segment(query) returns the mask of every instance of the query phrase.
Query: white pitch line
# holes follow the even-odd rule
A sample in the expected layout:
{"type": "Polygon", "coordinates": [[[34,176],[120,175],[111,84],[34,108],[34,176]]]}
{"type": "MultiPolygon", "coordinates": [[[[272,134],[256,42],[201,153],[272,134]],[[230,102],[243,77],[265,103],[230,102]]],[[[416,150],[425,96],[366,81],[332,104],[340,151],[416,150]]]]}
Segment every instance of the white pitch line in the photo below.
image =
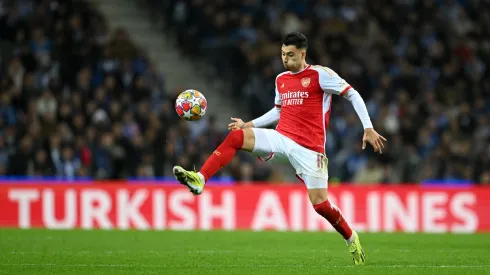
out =
{"type": "MultiPolygon", "coordinates": [[[[360,268],[353,265],[300,265],[294,264],[286,265],[276,264],[278,265],[268,264],[260,264],[228,265],[224,264],[212,265],[181,265],[171,264],[167,265],[163,264],[156,265],[122,264],[72,264],[38,263],[23,263],[15,264],[1,263],[0,266],[21,266],[28,267],[26,266],[37,267],[60,267],[64,268],[71,267],[98,267],[105,268],[103,267],[124,268],[146,267],[163,268],[183,268],[187,267],[198,268],[235,268],[244,267],[259,268],[301,267],[308,268],[306,267],[339,268],[360,268]]],[[[371,265],[373,266],[367,265],[362,268],[370,267],[377,268],[444,268],[448,269],[453,268],[490,268],[490,264],[488,265],[371,265]]]]}
{"type": "MultiPolygon", "coordinates": [[[[250,253],[265,253],[269,251],[267,250],[249,249],[251,250],[199,250],[187,251],[187,253],[191,254],[195,253],[200,254],[220,254],[239,253],[243,253],[243,251],[250,253]]],[[[89,254],[94,253],[91,251],[84,250],[70,251],[22,251],[13,250],[10,254],[76,254],[89,254]]],[[[295,253],[327,253],[336,252],[339,250],[315,249],[307,249],[303,250],[291,250],[288,252],[295,253]]],[[[399,249],[383,250],[375,249],[367,252],[372,253],[384,253],[389,252],[406,253],[418,252],[422,250],[399,249]]],[[[149,251],[144,251],[141,253],[154,254],[167,254],[180,253],[180,250],[176,250],[156,251],[151,250],[149,251]]],[[[113,254],[111,253],[123,254],[134,253],[133,251],[119,250],[107,250],[102,252],[106,254],[113,254]]],[[[437,250],[431,250],[431,253],[448,253],[448,250],[444,249],[437,250]]],[[[458,249],[461,250],[466,250],[464,249],[458,249]]]]}

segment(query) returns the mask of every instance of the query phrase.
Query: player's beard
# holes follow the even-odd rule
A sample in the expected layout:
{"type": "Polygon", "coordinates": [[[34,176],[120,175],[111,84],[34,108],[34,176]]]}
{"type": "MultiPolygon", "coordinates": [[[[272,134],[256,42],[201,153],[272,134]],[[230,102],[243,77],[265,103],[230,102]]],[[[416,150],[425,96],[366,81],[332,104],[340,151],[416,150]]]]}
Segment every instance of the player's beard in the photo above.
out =
{"type": "Polygon", "coordinates": [[[287,64],[283,63],[284,66],[286,70],[294,73],[300,70],[297,69],[299,68],[297,68],[291,64],[287,64]]]}

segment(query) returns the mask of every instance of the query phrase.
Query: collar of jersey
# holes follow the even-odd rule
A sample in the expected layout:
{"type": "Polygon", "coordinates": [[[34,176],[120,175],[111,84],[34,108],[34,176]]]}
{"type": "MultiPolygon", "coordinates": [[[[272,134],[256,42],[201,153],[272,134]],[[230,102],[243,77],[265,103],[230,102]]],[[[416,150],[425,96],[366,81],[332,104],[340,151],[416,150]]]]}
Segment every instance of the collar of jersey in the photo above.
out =
{"type": "Polygon", "coordinates": [[[292,74],[299,74],[305,71],[311,67],[311,65],[307,65],[304,69],[300,71],[295,73],[291,72],[288,73],[292,74]]]}

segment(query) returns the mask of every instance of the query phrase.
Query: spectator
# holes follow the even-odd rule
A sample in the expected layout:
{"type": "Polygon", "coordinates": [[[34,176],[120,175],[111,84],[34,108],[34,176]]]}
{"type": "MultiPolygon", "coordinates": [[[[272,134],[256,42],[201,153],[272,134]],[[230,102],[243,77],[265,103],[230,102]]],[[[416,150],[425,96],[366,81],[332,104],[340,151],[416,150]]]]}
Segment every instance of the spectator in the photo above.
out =
{"type": "Polygon", "coordinates": [[[380,6],[379,1],[328,1],[322,0],[300,1],[186,1],[174,0],[164,3],[164,18],[168,31],[176,35],[184,53],[191,56],[196,52],[206,52],[211,41],[226,41],[226,47],[213,45],[219,49],[219,58],[226,60],[226,64],[216,62],[217,56],[209,55],[210,61],[221,75],[224,67],[228,70],[227,77],[231,82],[233,95],[249,105],[250,115],[257,117],[270,109],[273,103],[275,75],[283,71],[278,54],[280,39],[287,32],[300,31],[309,38],[308,62],[332,67],[362,94],[377,128],[387,136],[390,143],[381,158],[367,152],[360,152],[357,145],[361,138],[360,124],[353,115],[353,109],[339,99],[334,99],[327,143],[331,178],[338,177],[344,181],[351,181],[377,157],[385,174],[390,171],[388,178],[396,182],[413,182],[427,179],[460,180],[471,178],[477,183],[486,178],[485,170],[471,164],[490,161],[490,134],[487,127],[490,116],[490,69],[490,34],[488,26],[489,3],[482,1],[389,1],[380,6]],[[215,18],[219,18],[219,24],[210,24],[215,18]]]}
{"type": "MultiPolygon", "coordinates": [[[[490,6],[483,1],[393,1],[380,6],[377,1],[268,1],[264,0],[216,1],[146,0],[148,6],[163,9],[167,30],[176,35],[179,47],[190,57],[207,58],[222,78],[230,79],[234,97],[249,106],[249,116],[259,116],[272,107],[275,75],[283,70],[278,53],[280,37],[286,32],[301,30],[309,39],[308,62],[330,66],[361,92],[377,128],[388,136],[389,144],[381,157],[359,148],[362,130],[354,112],[347,102],[334,98],[327,143],[330,177],[342,181],[417,182],[427,180],[468,180],[488,184],[490,161],[490,69],[490,30],[487,26],[490,6]]],[[[25,1],[10,1],[0,16],[0,174],[57,176],[67,178],[86,176],[103,179],[170,176],[173,164],[198,167],[222,140],[224,134],[211,115],[189,129],[189,123],[179,122],[172,107],[177,91],[166,91],[165,78],[122,27],[110,34],[105,19],[89,1],[25,1]]],[[[267,180],[280,181],[280,174],[252,160],[250,156],[239,154],[236,161],[221,173],[246,181],[267,180]]]]}

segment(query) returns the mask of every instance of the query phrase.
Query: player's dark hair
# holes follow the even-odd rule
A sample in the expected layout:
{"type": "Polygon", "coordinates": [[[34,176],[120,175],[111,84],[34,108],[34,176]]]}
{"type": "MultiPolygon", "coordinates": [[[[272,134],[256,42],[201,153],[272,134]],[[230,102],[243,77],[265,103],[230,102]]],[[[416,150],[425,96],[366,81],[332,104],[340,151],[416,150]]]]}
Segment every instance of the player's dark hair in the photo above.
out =
{"type": "Polygon", "coordinates": [[[290,33],[289,33],[283,38],[282,43],[283,45],[288,46],[293,45],[297,48],[300,49],[304,49],[306,50],[308,46],[307,38],[301,33],[299,32],[292,32],[290,33]]]}

